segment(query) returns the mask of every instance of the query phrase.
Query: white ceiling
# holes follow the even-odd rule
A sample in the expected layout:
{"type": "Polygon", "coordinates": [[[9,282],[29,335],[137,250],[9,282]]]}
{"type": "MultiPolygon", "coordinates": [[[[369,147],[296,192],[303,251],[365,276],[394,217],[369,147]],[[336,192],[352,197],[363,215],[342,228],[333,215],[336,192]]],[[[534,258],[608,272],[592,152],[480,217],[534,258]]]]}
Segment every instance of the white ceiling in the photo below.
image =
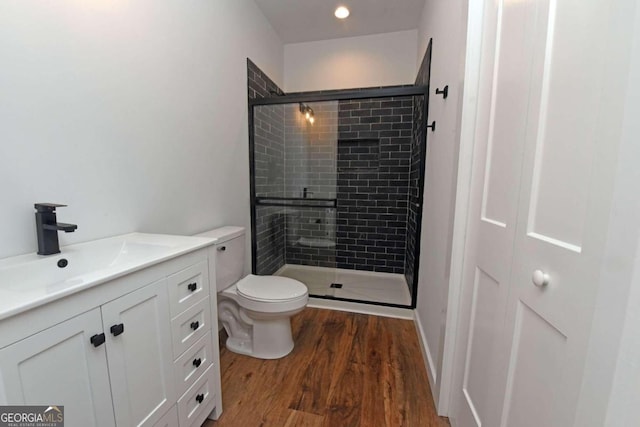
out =
{"type": "Polygon", "coordinates": [[[268,0],[254,0],[285,44],[340,38],[416,29],[426,0],[268,0]],[[338,5],[343,5],[348,7],[351,13],[349,17],[343,20],[336,19],[333,12],[338,5]]]}

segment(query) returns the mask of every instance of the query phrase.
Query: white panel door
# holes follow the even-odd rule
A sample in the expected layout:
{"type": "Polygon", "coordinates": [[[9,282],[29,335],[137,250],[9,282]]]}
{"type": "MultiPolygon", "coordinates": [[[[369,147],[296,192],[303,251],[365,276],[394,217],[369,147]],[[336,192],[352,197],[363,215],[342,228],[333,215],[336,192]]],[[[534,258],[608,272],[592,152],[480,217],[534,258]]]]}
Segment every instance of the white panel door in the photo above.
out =
{"type": "Polygon", "coordinates": [[[469,217],[469,231],[461,312],[461,329],[457,339],[452,415],[458,426],[564,427],[573,425],[576,406],[579,395],[605,240],[617,151],[615,132],[608,141],[603,138],[617,123],[619,111],[604,106],[611,102],[605,86],[608,63],[624,63],[624,52],[607,53],[607,37],[615,30],[610,27],[612,2],[596,0],[486,0],[485,5],[483,46],[473,169],[474,188],[469,217]]]}
{"type": "Polygon", "coordinates": [[[506,359],[500,347],[508,294],[518,210],[519,185],[529,98],[530,82],[527,78],[534,61],[532,52],[535,28],[527,22],[537,9],[531,2],[486,1],[484,10],[485,32],[482,43],[483,48],[478,102],[481,107],[478,112],[475,135],[476,145],[472,175],[474,198],[470,202],[469,230],[462,299],[460,328],[456,350],[456,363],[459,367],[454,385],[455,418],[464,426],[494,426],[499,423],[500,409],[493,397],[501,394],[501,375],[506,359]]]}
{"type": "Polygon", "coordinates": [[[102,334],[102,322],[99,307],[0,350],[1,375],[6,399],[2,404],[51,405],[64,405],[65,417],[65,425],[72,427],[106,427],[115,425],[104,343],[94,346],[90,341],[92,336],[102,334]]]}
{"type": "MultiPolygon", "coordinates": [[[[604,2],[599,0],[561,1],[551,0],[531,0],[524,3],[536,3],[537,13],[529,19],[535,27],[534,62],[530,72],[531,84],[518,215],[504,345],[509,357],[501,423],[503,427],[573,426],[582,379],[607,230],[618,146],[615,130],[620,120],[620,111],[611,107],[611,77],[604,76],[624,57],[624,50],[617,51],[608,45],[612,5],[623,2],[604,2]]],[[[618,74],[616,81],[624,79],[625,74],[618,74]]]]}
{"type": "Polygon", "coordinates": [[[166,280],[161,280],[117,299],[103,306],[102,311],[105,333],[107,337],[107,352],[117,424],[124,426],[150,426],[159,421],[161,417],[177,399],[173,374],[173,363],[170,330],[170,313],[166,280]]]}

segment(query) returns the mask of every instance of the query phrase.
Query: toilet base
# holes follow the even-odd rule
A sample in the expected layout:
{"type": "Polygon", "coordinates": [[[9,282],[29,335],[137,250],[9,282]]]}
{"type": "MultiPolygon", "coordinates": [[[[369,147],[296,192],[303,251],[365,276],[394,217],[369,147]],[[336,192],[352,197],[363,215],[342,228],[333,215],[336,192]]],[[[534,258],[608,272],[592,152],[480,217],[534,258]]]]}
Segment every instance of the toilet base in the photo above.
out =
{"type": "Polygon", "coordinates": [[[294,346],[291,329],[290,316],[283,318],[254,320],[253,331],[253,356],[265,359],[277,359],[286,356],[293,350],[294,346]]]}
{"type": "Polygon", "coordinates": [[[226,348],[232,352],[262,359],[278,359],[286,356],[293,350],[294,346],[291,328],[291,316],[301,311],[304,306],[294,310],[278,313],[270,313],[258,312],[240,307],[235,301],[221,294],[218,305],[218,316],[228,335],[226,342],[226,348]]]}
{"type": "Polygon", "coordinates": [[[290,354],[294,347],[289,317],[283,319],[255,320],[252,326],[253,332],[252,336],[253,341],[245,339],[238,339],[237,337],[229,336],[226,341],[226,347],[229,351],[262,359],[278,359],[290,354]]]}

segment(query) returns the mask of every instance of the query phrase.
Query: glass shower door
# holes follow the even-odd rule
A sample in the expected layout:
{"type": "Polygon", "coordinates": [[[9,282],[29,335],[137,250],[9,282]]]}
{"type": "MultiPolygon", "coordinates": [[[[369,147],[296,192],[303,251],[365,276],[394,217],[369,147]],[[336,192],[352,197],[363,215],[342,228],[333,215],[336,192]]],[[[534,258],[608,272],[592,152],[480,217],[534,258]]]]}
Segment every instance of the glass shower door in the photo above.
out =
{"type": "Polygon", "coordinates": [[[334,289],[336,261],[336,206],[338,114],[338,101],[299,103],[254,106],[254,128],[255,238],[255,262],[254,271],[258,274],[275,274],[294,278],[306,284],[312,295],[323,296],[331,295],[334,289]]]}

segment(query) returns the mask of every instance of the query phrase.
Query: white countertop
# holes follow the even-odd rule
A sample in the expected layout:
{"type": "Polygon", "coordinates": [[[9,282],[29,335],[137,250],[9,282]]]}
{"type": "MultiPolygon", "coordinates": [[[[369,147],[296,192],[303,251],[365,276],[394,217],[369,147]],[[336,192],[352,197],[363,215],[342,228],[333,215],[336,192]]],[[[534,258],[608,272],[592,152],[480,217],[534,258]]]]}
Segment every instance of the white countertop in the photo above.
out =
{"type": "Polygon", "coordinates": [[[63,247],[60,254],[44,256],[30,254],[13,257],[0,260],[0,320],[7,318],[28,310],[101,284],[145,268],[216,243],[216,238],[136,233],[122,235],[63,247]],[[57,263],[62,259],[67,260],[68,265],[62,269],[57,263]]]}

